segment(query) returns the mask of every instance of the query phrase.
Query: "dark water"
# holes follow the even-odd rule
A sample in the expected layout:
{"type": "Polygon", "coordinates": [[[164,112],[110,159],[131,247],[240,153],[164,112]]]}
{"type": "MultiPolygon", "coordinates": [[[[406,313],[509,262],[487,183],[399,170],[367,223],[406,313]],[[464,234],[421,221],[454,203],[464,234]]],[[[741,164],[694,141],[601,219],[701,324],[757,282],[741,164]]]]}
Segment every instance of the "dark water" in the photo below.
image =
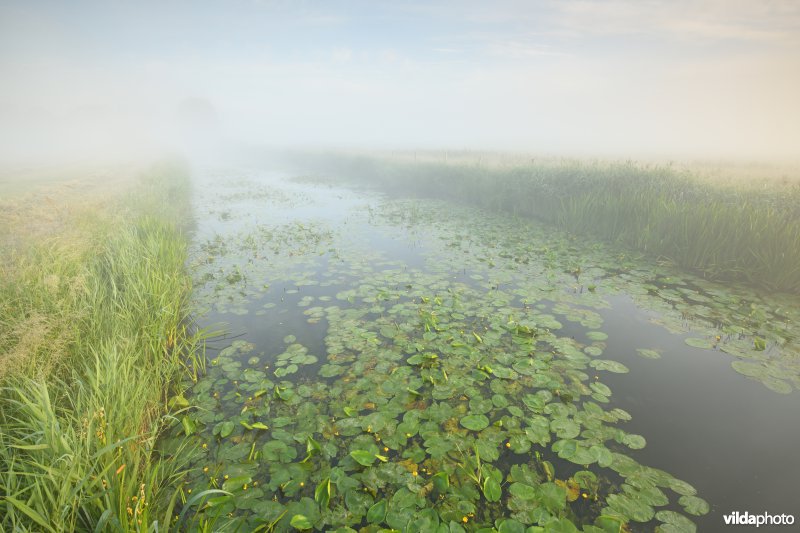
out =
{"type": "Polygon", "coordinates": [[[630,374],[609,376],[604,380],[614,392],[614,402],[632,414],[633,420],[627,423],[629,430],[646,436],[648,445],[637,453],[640,462],[664,469],[691,482],[712,506],[710,514],[695,519],[701,531],[725,530],[721,515],[735,511],[777,514],[788,513],[797,515],[800,504],[798,493],[800,426],[800,395],[796,392],[789,395],[776,394],[760,384],[731,371],[729,354],[685,346],[682,338],[648,322],[648,313],[636,308],[628,297],[611,297],[612,309],[603,313],[603,329],[609,334],[608,353],[631,369],[630,374]],[[653,345],[665,350],[660,360],[647,360],[634,355],[636,346],[653,345]]]}
{"type": "MultiPolygon", "coordinates": [[[[609,308],[598,311],[603,320],[602,331],[608,334],[603,357],[623,363],[631,370],[626,374],[604,373],[603,382],[613,390],[610,406],[625,409],[634,418],[625,424],[625,430],[646,437],[646,448],[628,452],[640,463],[662,469],[692,484],[712,508],[706,516],[691,517],[701,531],[725,531],[723,515],[735,511],[800,514],[797,480],[800,476],[800,392],[780,395],[730,369],[732,357],[719,351],[688,347],[682,337],[650,321],[658,313],[637,307],[632,297],[623,293],[604,295],[609,308]],[[656,348],[663,356],[654,360],[636,356],[636,348],[656,348]]],[[[372,254],[365,260],[379,268],[423,272],[434,267],[430,258],[451,252],[422,228],[389,224],[385,219],[368,215],[382,201],[379,195],[357,194],[347,189],[290,182],[279,174],[231,172],[206,178],[198,183],[196,243],[218,235],[225,239],[259,226],[270,227],[292,222],[313,223],[335,230],[337,238],[372,254]],[[246,193],[257,184],[273,184],[287,195],[278,201],[246,193]],[[246,181],[239,186],[219,185],[230,175],[247,175],[246,181]],[[239,198],[223,200],[231,191],[245,193],[239,198]]],[[[202,324],[227,323],[229,334],[252,342],[269,357],[285,349],[280,340],[292,334],[324,363],[326,319],[309,325],[301,301],[306,296],[333,298],[348,287],[348,279],[325,284],[330,278],[330,262],[338,259],[328,252],[307,273],[322,284],[296,287],[290,279],[247,280],[253,284],[270,284],[257,298],[248,299],[245,315],[212,308],[201,319],[202,324]],[[256,314],[271,302],[276,305],[256,314]]],[[[584,342],[587,328],[563,319],[564,328],[558,332],[584,342]]],[[[452,274],[453,282],[471,284],[468,269],[452,274]]],[[[239,260],[234,256],[221,260],[229,267],[239,260]]],[[[793,530],[791,526],[769,528],[762,525],[761,530],[793,530]]],[[[314,375],[309,368],[295,377],[314,375]]]]}

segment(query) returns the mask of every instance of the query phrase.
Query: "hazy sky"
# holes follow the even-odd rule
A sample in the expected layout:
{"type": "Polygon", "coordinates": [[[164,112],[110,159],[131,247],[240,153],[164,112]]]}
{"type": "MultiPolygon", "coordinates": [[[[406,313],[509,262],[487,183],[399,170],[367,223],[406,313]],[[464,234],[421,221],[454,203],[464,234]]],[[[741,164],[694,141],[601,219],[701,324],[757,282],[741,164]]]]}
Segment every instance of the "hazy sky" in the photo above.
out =
{"type": "Polygon", "coordinates": [[[550,153],[695,156],[800,157],[800,3],[795,0],[645,1],[400,2],[196,1],[0,2],[0,141],[16,150],[39,141],[53,145],[81,138],[88,143],[117,138],[132,142],[167,141],[182,134],[175,121],[186,98],[206,100],[215,107],[223,137],[268,144],[318,144],[378,147],[435,147],[508,149],[550,153]]]}

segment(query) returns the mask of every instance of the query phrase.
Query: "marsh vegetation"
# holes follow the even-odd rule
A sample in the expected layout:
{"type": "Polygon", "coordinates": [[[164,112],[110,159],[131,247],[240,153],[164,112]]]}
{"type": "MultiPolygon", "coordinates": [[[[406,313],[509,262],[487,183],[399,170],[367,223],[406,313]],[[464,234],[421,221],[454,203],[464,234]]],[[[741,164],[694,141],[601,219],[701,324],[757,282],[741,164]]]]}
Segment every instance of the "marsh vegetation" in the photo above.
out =
{"type": "Polygon", "coordinates": [[[722,513],[756,504],[769,508],[791,507],[793,449],[800,371],[796,269],[781,262],[798,254],[793,183],[752,192],[697,181],[665,169],[575,164],[513,166],[309,155],[302,174],[234,169],[198,171],[192,189],[186,168],[171,163],[119,178],[78,179],[9,192],[3,220],[1,445],[2,528],[13,530],[384,531],[689,531],[713,529],[722,513]],[[785,250],[767,258],[733,243],[785,250]],[[702,246],[708,234],[726,244],[702,246]]]}
{"type": "MultiPolygon", "coordinates": [[[[715,526],[722,511],[753,504],[753,491],[730,491],[744,481],[753,487],[766,460],[772,472],[791,462],[798,429],[788,423],[798,406],[796,390],[800,385],[796,296],[753,283],[718,283],[708,270],[680,268],[677,261],[659,261],[625,242],[603,240],[591,232],[567,231],[560,217],[546,224],[512,207],[535,204],[528,192],[483,194],[458,202],[415,195],[354,192],[346,183],[399,184],[380,177],[399,168],[374,166],[361,174],[336,167],[320,179],[242,170],[210,173],[201,181],[196,200],[198,223],[192,255],[195,312],[206,327],[227,322],[230,337],[211,343],[206,374],[186,390],[191,406],[162,445],[167,454],[188,442],[201,451],[186,479],[182,516],[201,529],[380,531],[694,531],[715,526]],[[750,433],[775,435],[769,442],[729,438],[746,419],[750,433]],[[762,466],[742,465],[741,457],[755,455],[762,466]],[[771,416],[743,417],[743,411],[771,416]]],[[[791,473],[759,486],[759,505],[791,506],[791,473]]],[[[492,183],[503,191],[527,191],[496,178],[492,183]]],[[[552,180],[552,198],[570,196],[552,180]]],[[[435,181],[426,190],[447,196],[435,181]]],[[[457,181],[458,168],[440,179],[457,181]]],[[[577,182],[564,177],[568,190],[577,182]]]]}
{"type": "Polygon", "coordinates": [[[201,336],[190,328],[187,309],[192,286],[185,267],[187,244],[183,231],[190,207],[187,170],[176,164],[163,164],[137,175],[102,172],[69,180],[45,180],[44,188],[20,189],[3,208],[2,277],[0,281],[0,402],[0,529],[11,531],[66,531],[143,530],[160,523],[163,532],[170,524],[189,450],[169,458],[156,451],[156,442],[172,414],[187,406],[171,399],[182,391],[182,378],[196,376],[202,354],[201,336]]]}

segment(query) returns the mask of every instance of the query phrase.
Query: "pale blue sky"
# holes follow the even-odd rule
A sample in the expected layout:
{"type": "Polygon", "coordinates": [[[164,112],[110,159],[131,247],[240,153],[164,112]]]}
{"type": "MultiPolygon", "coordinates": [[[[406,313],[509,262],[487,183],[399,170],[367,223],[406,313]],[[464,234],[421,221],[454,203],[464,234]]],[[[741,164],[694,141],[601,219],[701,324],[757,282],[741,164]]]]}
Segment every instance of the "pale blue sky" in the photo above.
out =
{"type": "Polygon", "coordinates": [[[0,109],[6,124],[80,121],[89,113],[96,124],[111,121],[145,137],[155,128],[164,139],[173,133],[174,108],[186,97],[204,98],[216,106],[225,135],[264,143],[513,149],[533,152],[628,155],[695,155],[800,156],[800,27],[800,3],[793,1],[615,1],[396,2],[184,1],[144,2],[2,2],[0,8],[0,109]]]}

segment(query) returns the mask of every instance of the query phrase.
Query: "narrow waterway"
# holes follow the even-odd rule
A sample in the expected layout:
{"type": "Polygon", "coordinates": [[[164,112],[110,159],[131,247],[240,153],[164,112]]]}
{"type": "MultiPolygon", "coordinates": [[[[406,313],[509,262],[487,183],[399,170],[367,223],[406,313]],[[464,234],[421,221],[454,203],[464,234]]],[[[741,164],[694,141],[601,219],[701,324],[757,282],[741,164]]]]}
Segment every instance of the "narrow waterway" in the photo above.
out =
{"type": "MultiPolygon", "coordinates": [[[[227,339],[214,341],[208,356],[213,370],[194,392],[206,399],[201,436],[212,451],[208,462],[217,473],[260,481],[260,496],[271,504],[230,508],[231,516],[287,529],[291,515],[301,514],[323,529],[381,523],[394,527],[405,518],[399,491],[441,491],[434,503],[414,502],[414,525],[455,523],[465,527],[511,517],[524,526],[561,517],[586,526],[604,515],[627,515],[634,530],[647,532],[664,523],[679,531],[692,530],[676,513],[692,520],[700,531],[724,530],[723,515],[735,511],[800,514],[797,495],[800,392],[780,394],[730,368],[736,358],[720,349],[724,342],[751,342],[741,335],[715,339],[707,324],[698,331],[689,321],[677,332],[674,319],[665,320],[663,300],[647,297],[648,274],[639,264],[616,278],[613,251],[575,241],[546,228],[439,202],[389,199],[377,194],[295,180],[277,173],[225,169],[198,176],[193,260],[197,281],[195,308],[200,326],[225,324],[227,339]],[[500,450],[483,477],[498,476],[499,497],[483,478],[473,488],[464,474],[465,453],[457,439],[500,450]],[[532,469],[527,483],[554,481],[566,494],[567,504],[546,504],[542,494],[529,497],[513,487],[526,479],[514,465],[532,469]],[[449,475],[449,489],[425,488],[424,478],[441,471],[449,475]],[[364,471],[351,452],[374,450],[381,459],[364,471]],[[322,506],[315,490],[326,479],[341,480],[322,506]],[[270,467],[267,450],[285,450],[283,474],[270,467]],[[292,470],[306,455],[319,462],[313,471],[292,470]],[[711,349],[689,346],[686,338],[712,339],[711,349]],[[420,410],[419,422],[410,423],[404,409],[420,410]],[[533,419],[544,421],[546,438],[534,431],[533,419]],[[228,432],[220,425],[230,419],[243,421],[228,432]],[[251,453],[230,453],[230,441],[251,453]],[[554,466],[554,477],[540,466],[545,459],[554,466]],[[294,390],[303,400],[283,398],[286,390],[294,390]],[[255,419],[270,429],[247,430],[255,419]],[[427,362],[415,363],[416,354],[433,354],[427,362]],[[414,427],[404,435],[393,435],[397,428],[414,427]],[[401,382],[389,383],[395,372],[405,376],[401,382]],[[590,482],[581,472],[589,471],[600,481],[590,482]],[[313,420],[313,427],[300,427],[302,420],[313,420]],[[278,507],[290,511],[279,521],[278,507]],[[481,416],[493,424],[482,430],[481,416]],[[296,478],[298,489],[285,489],[296,478]],[[621,408],[627,415],[607,414],[621,408]]],[[[686,282],[678,288],[714,300],[686,282]]]]}

